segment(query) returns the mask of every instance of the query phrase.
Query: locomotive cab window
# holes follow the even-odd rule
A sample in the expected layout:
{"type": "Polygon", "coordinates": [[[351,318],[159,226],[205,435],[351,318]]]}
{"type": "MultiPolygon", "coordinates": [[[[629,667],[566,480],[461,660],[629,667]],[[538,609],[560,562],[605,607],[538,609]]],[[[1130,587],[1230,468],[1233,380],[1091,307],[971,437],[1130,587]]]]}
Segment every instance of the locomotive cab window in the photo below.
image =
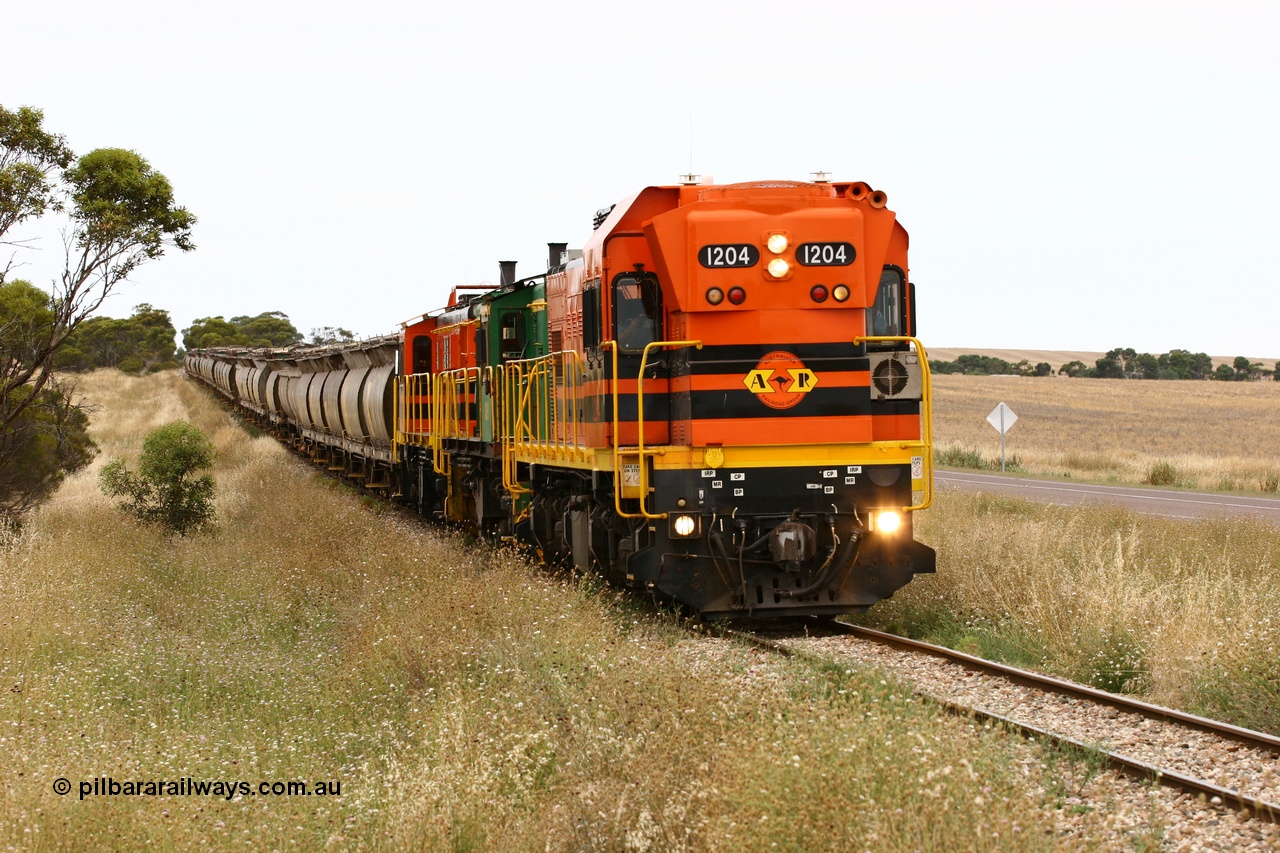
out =
{"type": "Polygon", "coordinates": [[[412,349],[412,373],[419,374],[431,372],[432,340],[427,334],[413,338],[412,349]]]}
{"type": "Polygon", "coordinates": [[[582,321],[584,348],[591,350],[599,347],[602,339],[601,306],[601,296],[598,279],[583,290],[582,297],[582,321]]]}
{"type": "Polygon", "coordinates": [[[871,336],[899,336],[904,334],[904,325],[903,275],[901,270],[896,267],[884,267],[873,305],[868,309],[866,317],[866,335],[871,336]]]}
{"type": "Polygon", "coordinates": [[[660,339],[661,329],[661,296],[657,278],[650,274],[625,273],[614,279],[614,311],[615,335],[620,351],[640,351],[648,344],[660,339]]]}

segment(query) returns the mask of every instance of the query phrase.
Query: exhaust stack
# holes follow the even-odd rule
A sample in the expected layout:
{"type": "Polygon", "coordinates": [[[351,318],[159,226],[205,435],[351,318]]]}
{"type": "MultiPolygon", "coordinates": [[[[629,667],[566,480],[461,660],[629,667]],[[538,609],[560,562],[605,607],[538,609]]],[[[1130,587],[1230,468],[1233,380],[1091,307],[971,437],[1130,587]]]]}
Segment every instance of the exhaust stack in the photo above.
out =
{"type": "Polygon", "coordinates": [[[552,242],[548,244],[548,270],[553,270],[563,266],[563,256],[569,244],[552,242]]]}
{"type": "Polygon", "coordinates": [[[500,276],[499,278],[500,286],[505,286],[513,284],[515,280],[515,272],[517,261],[500,261],[500,276]]]}

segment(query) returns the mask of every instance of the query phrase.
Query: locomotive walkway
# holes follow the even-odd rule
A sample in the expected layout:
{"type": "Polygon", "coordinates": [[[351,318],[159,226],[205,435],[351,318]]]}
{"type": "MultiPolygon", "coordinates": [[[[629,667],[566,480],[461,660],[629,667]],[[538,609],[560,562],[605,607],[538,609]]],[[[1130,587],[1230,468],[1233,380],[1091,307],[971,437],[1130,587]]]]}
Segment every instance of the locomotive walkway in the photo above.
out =
{"type": "Polygon", "coordinates": [[[1063,505],[1096,504],[1119,504],[1143,513],[1175,518],[1196,519],[1219,517],[1247,516],[1280,524],[1280,499],[1275,498],[1178,491],[1130,486],[1111,486],[944,470],[935,470],[934,477],[938,487],[992,492],[1063,505]]]}

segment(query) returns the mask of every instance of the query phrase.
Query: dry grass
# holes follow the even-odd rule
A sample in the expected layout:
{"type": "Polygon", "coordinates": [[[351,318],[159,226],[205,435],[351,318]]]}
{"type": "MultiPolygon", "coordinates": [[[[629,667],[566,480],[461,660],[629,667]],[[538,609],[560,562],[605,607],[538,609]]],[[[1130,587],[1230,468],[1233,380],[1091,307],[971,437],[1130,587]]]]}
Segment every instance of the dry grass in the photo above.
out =
{"type": "Polygon", "coordinates": [[[1000,496],[945,490],[917,525],[919,536],[939,550],[939,570],[935,576],[920,577],[864,618],[868,623],[901,630],[988,657],[1039,666],[1108,690],[1141,692],[1156,701],[1280,734],[1280,591],[1274,577],[1280,558],[1280,530],[1261,522],[1224,520],[1191,522],[1142,516],[1122,508],[1054,506],[1000,496]]]}
{"type": "Polygon", "coordinates": [[[1103,482],[1148,483],[1212,490],[1276,491],[1280,477],[1280,382],[1147,381],[942,375],[935,377],[934,430],[940,453],[970,451],[999,466],[1000,437],[985,418],[1001,400],[1019,416],[1007,437],[1007,454],[1016,455],[1021,468],[1030,474],[1069,477],[1103,482]],[[1151,475],[1170,472],[1172,480],[1151,475]]]}
{"type": "Polygon", "coordinates": [[[172,542],[135,525],[97,493],[96,470],[77,476],[0,553],[0,846],[17,849],[296,849],[531,850],[1016,850],[1107,846],[1116,838],[1105,814],[1087,816],[1083,835],[1060,839],[1037,770],[1015,761],[1005,738],[939,714],[873,673],[778,661],[724,642],[691,639],[674,625],[589,584],[537,573],[514,555],[483,549],[365,503],[297,465],[269,438],[250,440],[206,396],[173,374],[136,378],[98,372],[84,386],[101,408],[94,427],[105,457],[137,451],[147,430],[179,416],[210,434],[218,450],[218,533],[172,542]],[[340,797],[187,796],[77,797],[79,782],[105,776],[125,780],[338,781],[340,797]],[[59,798],[50,788],[58,776],[73,781],[73,793],[59,798]]]}

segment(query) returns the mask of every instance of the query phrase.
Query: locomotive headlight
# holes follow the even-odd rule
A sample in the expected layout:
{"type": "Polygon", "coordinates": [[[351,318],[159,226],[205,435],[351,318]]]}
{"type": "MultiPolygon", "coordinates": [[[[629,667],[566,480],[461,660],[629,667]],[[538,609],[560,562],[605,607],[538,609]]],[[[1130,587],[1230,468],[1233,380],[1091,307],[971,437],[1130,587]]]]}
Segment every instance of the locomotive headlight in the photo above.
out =
{"type": "Polygon", "coordinates": [[[671,529],[674,536],[678,538],[689,538],[697,535],[698,531],[698,525],[697,520],[694,516],[688,515],[678,515],[672,520],[671,529]]]}
{"type": "Polygon", "coordinates": [[[718,288],[712,287],[706,291],[705,297],[709,304],[714,305],[718,305],[724,300],[724,292],[718,288]]]}
{"type": "Polygon", "coordinates": [[[888,534],[892,534],[899,530],[902,524],[902,518],[899,513],[891,510],[882,510],[874,514],[874,527],[877,532],[888,534]]]}
{"type": "Polygon", "coordinates": [[[849,298],[850,294],[849,288],[842,284],[835,286],[832,293],[833,298],[838,302],[844,302],[849,298]]]}
{"type": "Polygon", "coordinates": [[[779,254],[785,251],[788,246],[788,238],[783,234],[774,233],[769,236],[766,244],[769,251],[775,254],[779,254]]]}
{"type": "Polygon", "coordinates": [[[774,258],[768,264],[767,268],[770,275],[775,278],[780,279],[786,277],[789,272],[789,264],[784,258],[774,258]]]}

